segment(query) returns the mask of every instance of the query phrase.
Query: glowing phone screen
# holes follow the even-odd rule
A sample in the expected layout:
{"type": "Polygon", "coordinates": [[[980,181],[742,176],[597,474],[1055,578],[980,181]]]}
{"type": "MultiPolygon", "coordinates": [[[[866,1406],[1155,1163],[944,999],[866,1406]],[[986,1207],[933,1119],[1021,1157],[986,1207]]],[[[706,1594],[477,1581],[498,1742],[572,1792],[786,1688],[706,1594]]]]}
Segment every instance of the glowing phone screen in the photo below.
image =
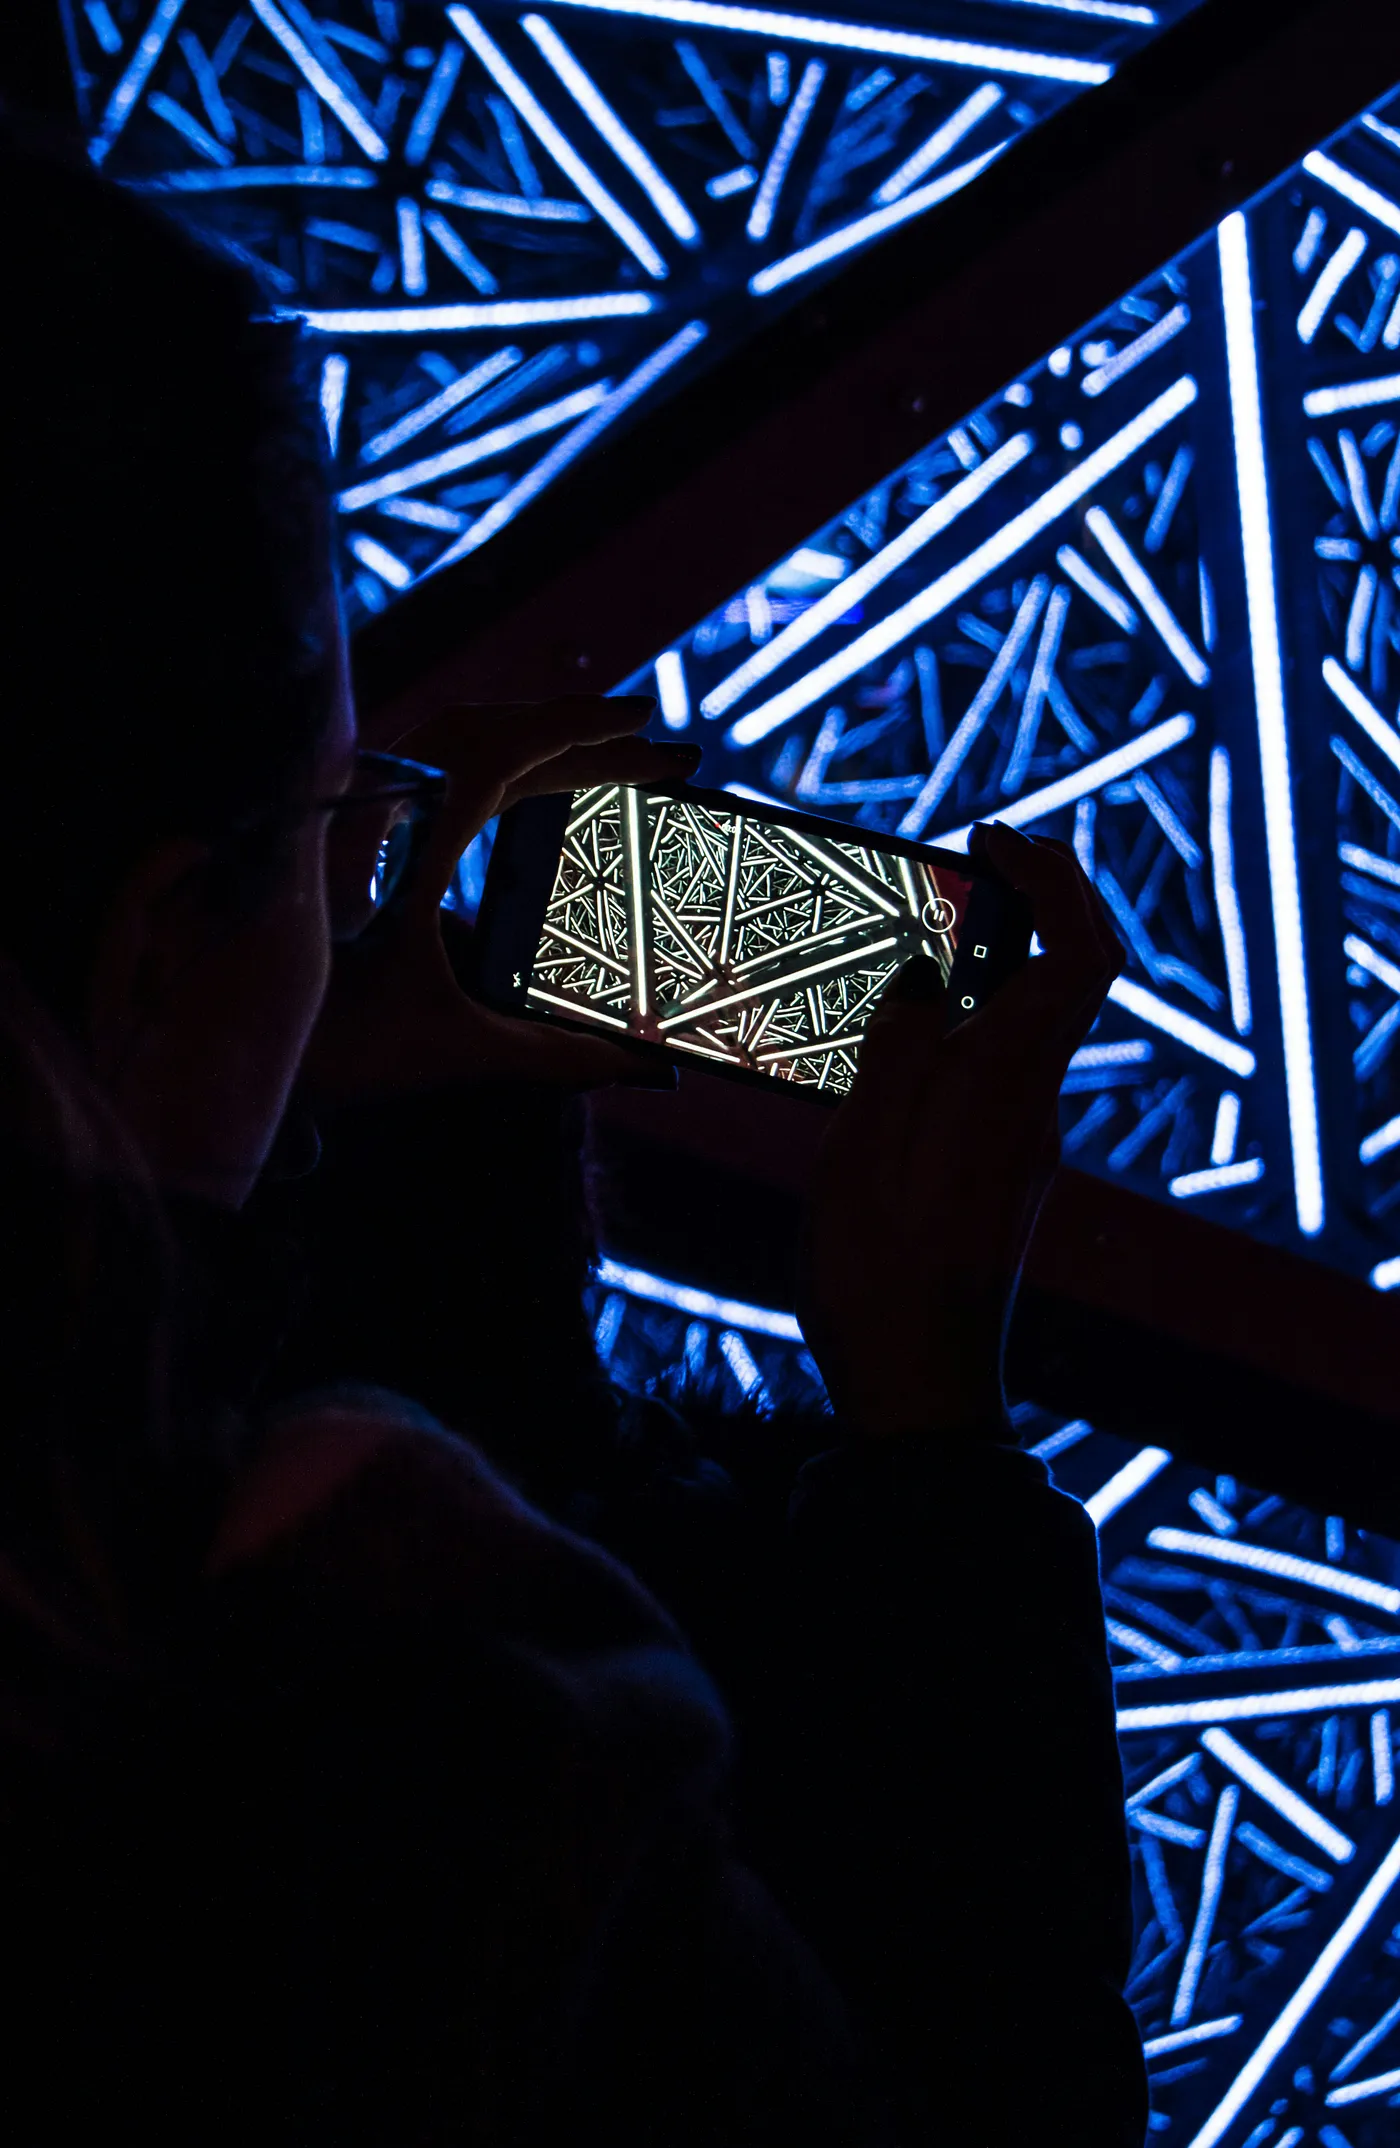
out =
{"type": "Polygon", "coordinates": [[[931,954],[948,975],[974,881],[861,839],[857,831],[838,839],[698,802],[612,785],[575,792],[526,996],[535,1006],[667,1047],[840,1095],[851,1086],[864,1027],[892,974],[915,952],[931,954]]]}

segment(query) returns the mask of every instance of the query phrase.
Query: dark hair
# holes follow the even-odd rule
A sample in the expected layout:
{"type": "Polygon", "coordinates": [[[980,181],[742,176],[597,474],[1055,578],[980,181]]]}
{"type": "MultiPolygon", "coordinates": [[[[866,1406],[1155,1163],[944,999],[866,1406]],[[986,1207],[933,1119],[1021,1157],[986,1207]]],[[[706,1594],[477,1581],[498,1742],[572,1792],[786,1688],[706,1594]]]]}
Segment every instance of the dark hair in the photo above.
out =
{"type": "Polygon", "coordinates": [[[0,940],[49,1003],[71,1012],[104,905],[119,876],[154,842],[178,833],[213,839],[277,807],[304,775],[329,718],[334,687],[335,607],[319,429],[297,325],[272,318],[252,276],[176,227],[154,204],[106,182],[68,156],[19,138],[12,126],[0,140],[0,213],[13,306],[0,350],[8,561],[0,573],[0,663],[8,861],[0,940]]]}

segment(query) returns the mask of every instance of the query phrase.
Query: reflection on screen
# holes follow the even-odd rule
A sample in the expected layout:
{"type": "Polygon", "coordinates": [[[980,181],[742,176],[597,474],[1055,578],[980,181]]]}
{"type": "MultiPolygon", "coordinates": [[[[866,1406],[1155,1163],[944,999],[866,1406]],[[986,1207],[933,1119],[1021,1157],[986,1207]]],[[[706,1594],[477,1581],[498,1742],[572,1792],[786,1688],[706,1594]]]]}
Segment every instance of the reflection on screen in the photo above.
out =
{"type": "Polygon", "coordinates": [[[782,1079],[842,1093],[852,1082],[861,1033],[888,979],[910,955],[926,951],[948,972],[971,883],[965,878],[844,837],[838,841],[720,809],[613,785],[576,792],[528,990],[532,1002],[605,1027],[782,1079]]]}

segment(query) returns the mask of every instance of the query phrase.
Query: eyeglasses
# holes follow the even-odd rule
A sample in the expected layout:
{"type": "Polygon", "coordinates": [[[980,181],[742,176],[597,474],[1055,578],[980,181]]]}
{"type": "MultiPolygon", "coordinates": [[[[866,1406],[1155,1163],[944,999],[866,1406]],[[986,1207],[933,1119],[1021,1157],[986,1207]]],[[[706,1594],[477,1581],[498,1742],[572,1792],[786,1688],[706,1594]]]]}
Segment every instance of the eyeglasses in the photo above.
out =
{"type": "Polygon", "coordinates": [[[441,770],[389,754],[361,750],[346,791],[312,802],[312,808],[329,814],[326,867],[332,938],[339,942],[359,939],[408,887],[448,790],[448,776],[441,770]]]}

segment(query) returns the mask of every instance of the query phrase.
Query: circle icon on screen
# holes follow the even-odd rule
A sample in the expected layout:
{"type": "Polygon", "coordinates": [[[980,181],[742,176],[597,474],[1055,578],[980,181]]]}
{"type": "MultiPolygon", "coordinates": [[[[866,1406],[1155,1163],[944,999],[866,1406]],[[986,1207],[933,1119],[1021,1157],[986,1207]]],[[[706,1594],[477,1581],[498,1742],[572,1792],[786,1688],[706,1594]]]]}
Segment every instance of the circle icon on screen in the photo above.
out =
{"type": "Polygon", "coordinates": [[[931,932],[945,934],[951,930],[956,920],[955,906],[943,896],[934,896],[925,905],[921,914],[921,923],[931,932]]]}

